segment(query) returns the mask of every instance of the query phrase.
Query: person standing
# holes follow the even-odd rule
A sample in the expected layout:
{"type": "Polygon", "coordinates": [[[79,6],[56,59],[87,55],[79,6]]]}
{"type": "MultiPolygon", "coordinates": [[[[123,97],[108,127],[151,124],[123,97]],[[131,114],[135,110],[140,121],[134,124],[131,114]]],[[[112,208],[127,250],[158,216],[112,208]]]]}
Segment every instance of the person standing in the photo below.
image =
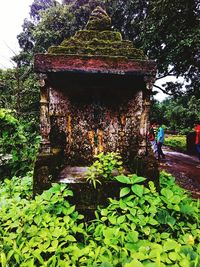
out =
{"type": "MultiPolygon", "coordinates": [[[[195,122],[195,128],[194,126],[195,136],[195,144],[198,157],[199,161],[200,164],[200,124],[199,122],[195,122]]],[[[200,168],[200,165],[196,166],[200,168]]]]}
{"type": "Polygon", "coordinates": [[[158,124],[158,128],[157,141],[158,157],[158,159],[159,161],[161,156],[164,160],[165,156],[162,150],[162,146],[164,142],[164,137],[165,133],[164,135],[164,130],[161,124],[158,124]]]}

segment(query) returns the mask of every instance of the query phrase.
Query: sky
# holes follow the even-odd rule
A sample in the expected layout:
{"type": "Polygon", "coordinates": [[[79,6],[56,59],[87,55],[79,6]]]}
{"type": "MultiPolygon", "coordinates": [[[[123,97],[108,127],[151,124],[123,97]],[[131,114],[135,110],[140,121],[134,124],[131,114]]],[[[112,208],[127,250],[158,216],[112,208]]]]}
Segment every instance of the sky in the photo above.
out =
{"type": "MultiPolygon", "coordinates": [[[[25,18],[29,18],[30,6],[33,2],[33,0],[16,0],[10,1],[0,0],[0,29],[0,68],[4,69],[11,68],[15,66],[13,62],[12,62],[10,58],[19,52],[20,49],[18,44],[17,35],[22,32],[22,25],[25,18]]],[[[154,97],[158,100],[161,101],[167,96],[160,92],[154,97]]],[[[164,82],[160,81],[155,84],[160,85],[164,82]]]]}
{"type": "Polygon", "coordinates": [[[24,19],[29,17],[29,12],[30,8],[29,7],[33,1],[34,0],[16,0],[10,1],[0,0],[1,7],[0,10],[0,68],[6,68],[13,67],[13,63],[11,62],[10,57],[14,56],[14,54],[18,52],[19,48],[16,36],[22,31],[22,26],[24,19]]]}

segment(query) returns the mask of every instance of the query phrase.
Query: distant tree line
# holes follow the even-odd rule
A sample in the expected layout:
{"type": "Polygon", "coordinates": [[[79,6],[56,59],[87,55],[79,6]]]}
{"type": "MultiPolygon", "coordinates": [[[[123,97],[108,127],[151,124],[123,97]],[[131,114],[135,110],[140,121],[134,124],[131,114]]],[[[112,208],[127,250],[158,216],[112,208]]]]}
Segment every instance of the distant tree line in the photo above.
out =
{"type": "Polygon", "coordinates": [[[155,100],[152,101],[152,105],[151,109],[150,120],[153,121],[160,122],[166,126],[167,126],[168,130],[169,130],[175,133],[179,133],[186,134],[193,130],[195,121],[198,121],[200,117],[200,99],[198,99],[193,95],[194,96],[187,95],[183,95],[185,96],[177,97],[170,97],[163,101],[164,102],[159,102],[155,100]]]}

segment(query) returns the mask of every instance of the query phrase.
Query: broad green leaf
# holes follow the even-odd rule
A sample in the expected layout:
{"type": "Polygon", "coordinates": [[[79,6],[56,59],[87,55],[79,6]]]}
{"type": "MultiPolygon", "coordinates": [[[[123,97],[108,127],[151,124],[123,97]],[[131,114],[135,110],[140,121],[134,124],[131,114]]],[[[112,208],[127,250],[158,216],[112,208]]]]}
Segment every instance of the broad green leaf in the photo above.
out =
{"type": "Polygon", "coordinates": [[[126,267],[144,267],[143,264],[136,259],[135,259],[129,263],[127,263],[123,266],[126,267]]]}
{"type": "Polygon", "coordinates": [[[174,252],[170,252],[168,255],[169,258],[173,261],[175,261],[179,258],[181,257],[177,254],[179,253],[174,252]]]}
{"type": "Polygon", "coordinates": [[[180,196],[175,195],[175,197],[174,195],[170,201],[171,202],[178,205],[179,204],[181,200],[180,196]]]}
{"type": "Polygon", "coordinates": [[[136,245],[133,243],[126,242],[125,244],[125,248],[126,246],[127,250],[132,251],[134,252],[136,249],[136,245]]]}
{"type": "Polygon", "coordinates": [[[147,263],[142,266],[147,267],[165,267],[165,265],[161,263],[161,265],[159,262],[159,264],[151,262],[152,263],[147,263]]]}
{"type": "Polygon", "coordinates": [[[149,224],[154,225],[158,225],[158,221],[157,221],[151,217],[150,217],[148,221],[149,224]]]}
{"type": "Polygon", "coordinates": [[[126,237],[126,241],[128,242],[135,243],[138,241],[138,235],[139,235],[137,231],[132,231],[128,233],[126,237]]]}
{"type": "Polygon", "coordinates": [[[121,215],[123,216],[119,216],[117,219],[117,224],[122,224],[125,220],[126,216],[125,218],[125,215],[121,215]]]}
{"type": "Polygon", "coordinates": [[[162,232],[160,236],[162,239],[166,239],[170,237],[168,236],[171,234],[164,232],[163,233],[162,232]]]}
{"type": "Polygon", "coordinates": [[[43,264],[44,262],[44,261],[41,255],[40,255],[43,251],[38,250],[40,249],[36,249],[36,250],[32,252],[35,258],[37,258],[40,263],[43,264]]]}
{"type": "Polygon", "coordinates": [[[101,217],[101,221],[103,221],[103,222],[107,220],[109,218],[105,217],[101,217]]]}
{"type": "Polygon", "coordinates": [[[161,194],[166,197],[166,198],[170,200],[174,195],[172,191],[171,190],[167,188],[163,188],[161,191],[161,194]]]}
{"type": "Polygon", "coordinates": [[[135,216],[131,215],[132,214],[127,214],[126,216],[130,221],[135,222],[135,216]]]}
{"type": "Polygon", "coordinates": [[[48,190],[49,191],[45,191],[42,195],[43,199],[49,201],[50,201],[50,200],[52,196],[52,192],[48,190]]]}
{"type": "Polygon", "coordinates": [[[127,206],[126,201],[124,201],[121,199],[120,198],[119,205],[122,210],[127,210],[127,206]]]}
{"type": "Polygon", "coordinates": [[[114,216],[108,216],[108,220],[109,220],[111,224],[116,224],[116,219],[118,219],[114,216]]]}
{"type": "Polygon", "coordinates": [[[28,267],[26,266],[31,267],[35,267],[34,260],[34,258],[30,258],[32,259],[29,259],[25,262],[22,264],[20,264],[20,266],[24,267],[28,267]]]}
{"type": "Polygon", "coordinates": [[[130,177],[132,185],[133,184],[135,184],[140,183],[146,180],[146,178],[140,176],[134,175],[130,177]]]}
{"type": "Polygon", "coordinates": [[[75,240],[74,236],[70,235],[67,235],[66,239],[64,240],[72,242],[76,242],[76,238],[75,240]]]}
{"type": "Polygon", "coordinates": [[[131,184],[130,178],[126,176],[122,175],[118,175],[120,176],[116,176],[115,178],[118,182],[126,184],[131,184]]]}
{"type": "Polygon", "coordinates": [[[166,240],[163,247],[164,251],[168,251],[173,250],[179,247],[179,245],[175,240],[169,239],[170,240],[166,240]]]}
{"type": "Polygon", "coordinates": [[[73,206],[71,206],[68,210],[66,214],[69,215],[75,211],[75,205],[73,206]]]}
{"type": "Polygon", "coordinates": [[[55,252],[58,246],[58,240],[53,240],[51,244],[54,249],[55,252]]]}
{"type": "Polygon", "coordinates": [[[125,187],[121,189],[120,192],[120,197],[124,197],[126,195],[130,193],[131,189],[129,187],[125,187]]]}
{"type": "Polygon", "coordinates": [[[140,185],[136,184],[131,187],[132,192],[136,194],[137,196],[142,197],[144,188],[143,185],[140,185]]]}

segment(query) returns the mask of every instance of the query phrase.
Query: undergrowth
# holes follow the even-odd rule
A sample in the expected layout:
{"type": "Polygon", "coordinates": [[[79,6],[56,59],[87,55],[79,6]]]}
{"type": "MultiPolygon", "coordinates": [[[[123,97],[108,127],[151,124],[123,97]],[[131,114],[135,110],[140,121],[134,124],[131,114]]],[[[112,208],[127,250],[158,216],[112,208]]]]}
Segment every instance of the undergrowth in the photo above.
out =
{"type": "Polygon", "coordinates": [[[170,135],[165,138],[165,145],[166,145],[174,149],[182,152],[186,152],[186,136],[184,135],[170,135]]]}
{"type": "Polygon", "coordinates": [[[11,180],[5,179],[0,185],[0,262],[2,267],[29,266],[64,267],[68,266],[107,267],[121,266],[128,267],[156,267],[169,266],[196,267],[200,266],[200,246],[199,241],[200,237],[199,218],[199,202],[190,198],[187,193],[176,184],[174,178],[163,171],[160,177],[161,191],[157,192],[153,182],[149,182],[147,188],[142,184],[145,178],[134,175],[125,176],[121,174],[115,178],[122,185],[119,199],[110,199],[109,206],[96,209],[96,219],[88,223],[84,223],[83,216],[77,212],[74,205],[70,204],[70,198],[74,193],[63,184],[55,184],[48,190],[32,199],[32,173],[30,172],[23,178],[15,177],[11,180]]]}

